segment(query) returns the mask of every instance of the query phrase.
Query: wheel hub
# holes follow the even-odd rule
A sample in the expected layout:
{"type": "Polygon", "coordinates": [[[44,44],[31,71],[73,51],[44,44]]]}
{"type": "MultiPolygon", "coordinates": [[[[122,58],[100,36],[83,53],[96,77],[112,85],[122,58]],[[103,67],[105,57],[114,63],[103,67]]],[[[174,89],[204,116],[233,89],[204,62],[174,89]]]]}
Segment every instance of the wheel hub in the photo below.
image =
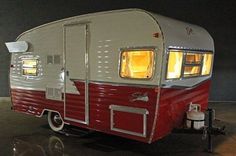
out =
{"type": "Polygon", "coordinates": [[[53,119],[55,123],[60,124],[62,123],[61,119],[59,115],[54,115],[53,119]]]}

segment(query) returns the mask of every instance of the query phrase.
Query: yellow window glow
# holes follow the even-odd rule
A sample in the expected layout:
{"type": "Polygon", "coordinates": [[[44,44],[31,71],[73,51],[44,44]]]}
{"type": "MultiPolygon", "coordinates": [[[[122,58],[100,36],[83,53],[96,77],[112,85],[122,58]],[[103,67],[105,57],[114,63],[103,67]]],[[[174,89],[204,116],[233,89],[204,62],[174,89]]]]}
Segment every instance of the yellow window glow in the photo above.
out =
{"type": "Polygon", "coordinates": [[[24,59],[26,60],[22,60],[22,65],[23,75],[30,76],[37,76],[37,66],[38,62],[37,59],[24,59]]]}
{"type": "Polygon", "coordinates": [[[152,77],[154,62],[154,52],[150,50],[139,50],[135,51],[126,51],[122,52],[121,61],[121,65],[120,76],[124,78],[131,78],[144,79],[148,79],[152,77]]]}
{"type": "Polygon", "coordinates": [[[186,56],[185,60],[185,64],[200,64],[202,60],[202,54],[191,53],[187,53],[186,56]]]}
{"type": "Polygon", "coordinates": [[[27,69],[23,69],[23,75],[34,76],[38,75],[37,74],[37,69],[35,68],[29,69],[31,68],[27,69]]]}
{"type": "Polygon", "coordinates": [[[181,72],[183,57],[183,52],[181,51],[170,51],[169,56],[168,62],[167,73],[167,79],[171,79],[180,78],[181,76],[181,72]]]}
{"type": "Polygon", "coordinates": [[[37,60],[32,60],[34,59],[30,60],[32,59],[29,59],[21,61],[23,62],[23,67],[27,68],[31,68],[36,67],[37,63],[37,60]]]}
{"type": "Polygon", "coordinates": [[[211,71],[212,61],[213,55],[209,53],[203,55],[203,60],[202,73],[200,74],[205,75],[209,75],[211,71]]]}
{"type": "Polygon", "coordinates": [[[184,77],[189,77],[196,76],[200,75],[201,66],[185,66],[184,69],[184,77]]]}

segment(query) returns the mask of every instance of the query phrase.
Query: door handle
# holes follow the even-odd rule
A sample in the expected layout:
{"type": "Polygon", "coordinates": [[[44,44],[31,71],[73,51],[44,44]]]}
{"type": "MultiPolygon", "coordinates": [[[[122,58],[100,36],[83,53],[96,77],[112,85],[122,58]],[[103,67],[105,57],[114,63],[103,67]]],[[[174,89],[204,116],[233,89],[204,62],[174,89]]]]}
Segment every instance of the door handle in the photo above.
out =
{"type": "Polygon", "coordinates": [[[66,74],[66,76],[69,76],[69,71],[67,69],[66,74]]]}

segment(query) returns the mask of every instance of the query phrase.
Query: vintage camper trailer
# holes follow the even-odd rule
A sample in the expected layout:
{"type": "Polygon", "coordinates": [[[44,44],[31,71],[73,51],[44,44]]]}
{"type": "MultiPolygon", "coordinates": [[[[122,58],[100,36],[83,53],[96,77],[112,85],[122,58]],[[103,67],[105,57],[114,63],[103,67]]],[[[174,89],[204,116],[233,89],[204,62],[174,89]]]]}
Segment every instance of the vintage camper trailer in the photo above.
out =
{"type": "Polygon", "coordinates": [[[208,107],[208,96],[212,72],[214,49],[213,40],[206,30],[197,26],[138,9],[125,9],[78,16],[57,21],[34,28],[23,33],[13,42],[5,43],[12,55],[10,71],[10,85],[13,110],[40,117],[47,113],[50,127],[55,131],[63,130],[64,124],[72,125],[150,143],[168,135],[175,128],[183,126],[186,113],[190,104],[197,104],[201,107],[200,111],[204,112],[208,107]]]}

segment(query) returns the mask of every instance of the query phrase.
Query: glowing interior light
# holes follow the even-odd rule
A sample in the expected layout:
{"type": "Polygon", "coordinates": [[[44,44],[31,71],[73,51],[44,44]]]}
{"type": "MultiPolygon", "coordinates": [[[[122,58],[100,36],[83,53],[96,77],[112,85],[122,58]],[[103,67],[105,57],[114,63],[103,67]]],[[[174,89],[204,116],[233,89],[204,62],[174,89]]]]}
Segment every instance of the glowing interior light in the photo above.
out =
{"type": "Polygon", "coordinates": [[[23,75],[30,76],[37,76],[38,72],[37,74],[37,68],[38,60],[36,59],[24,59],[26,60],[22,60],[22,65],[23,75]]]}
{"type": "Polygon", "coordinates": [[[211,71],[212,62],[213,56],[211,53],[207,53],[203,55],[203,60],[202,73],[200,74],[205,75],[209,75],[211,71]]]}
{"type": "Polygon", "coordinates": [[[181,51],[170,51],[169,56],[168,62],[167,73],[167,79],[173,79],[180,78],[181,76],[181,72],[183,57],[183,52],[181,51]]]}
{"type": "Polygon", "coordinates": [[[185,66],[184,69],[184,77],[189,77],[198,76],[200,74],[200,70],[201,70],[200,66],[196,65],[198,66],[185,66]]]}
{"type": "Polygon", "coordinates": [[[154,52],[150,50],[139,50],[135,51],[126,51],[122,52],[121,61],[121,68],[120,73],[121,77],[142,79],[147,78],[151,78],[153,72],[154,60],[154,52]]]}
{"type": "Polygon", "coordinates": [[[21,61],[23,62],[23,67],[30,68],[36,67],[37,63],[37,60],[32,60],[29,59],[21,61]]]}
{"type": "Polygon", "coordinates": [[[23,75],[34,76],[38,75],[37,74],[37,72],[36,68],[31,68],[33,69],[23,69],[23,75]]]}
{"type": "Polygon", "coordinates": [[[187,53],[186,56],[185,64],[200,64],[202,59],[202,54],[191,53],[187,53]]]}
{"type": "Polygon", "coordinates": [[[201,68],[202,58],[203,55],[199,53],[186,53],[185,61],[184,72],[183,76],[186,77],[192,77],[199,76],[201,72],[201,68]]]}

